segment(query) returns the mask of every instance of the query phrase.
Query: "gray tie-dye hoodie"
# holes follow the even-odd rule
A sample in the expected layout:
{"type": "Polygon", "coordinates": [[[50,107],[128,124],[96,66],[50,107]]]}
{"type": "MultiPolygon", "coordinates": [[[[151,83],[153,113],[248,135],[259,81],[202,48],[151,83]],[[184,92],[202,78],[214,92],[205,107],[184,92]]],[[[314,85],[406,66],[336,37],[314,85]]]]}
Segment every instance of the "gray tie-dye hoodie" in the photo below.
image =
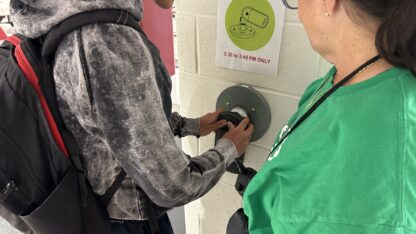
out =
{"type": "MultiPolygon", "coordinates": [[[[199,131],[199,120],[183,118],[176,113],[171,114],[171,103],[170,96],[171,82],[158,57],[158,52],[141,34],[129,27],[113,24],[96,24],[83,27],[69,34],[61,43],[56,52],[54,63],[54,76],[59,107],[65,123],[74,135],[82,151],[88,177],[96,194],[103,194],[112,183],[122,168],[129,174],[113,198],[108,210],[111,217],[117,219],[140,220],[148,219],[149,215],[145,207],[151,207],[158,216],[162,215],[168,208],[182,205],[200,197],[210,190],[218,181],[223,174],[227,165],[238,155],[232,142],[223,139],[213,148],[200,156],[191,158],[184,154],[175,142],[174,135],[197,135],[199,131]],[[153,202],[147,201],[145,193],[153,202]]],[[[128,11],[138,19],[141,19],[142,7],[140,0],[11,0],[11,14],[17,32],[27,37],[35,38],[46,33],[53,27],[68,17],[81,12],[99,9],[120,9],[128,11]]]]}

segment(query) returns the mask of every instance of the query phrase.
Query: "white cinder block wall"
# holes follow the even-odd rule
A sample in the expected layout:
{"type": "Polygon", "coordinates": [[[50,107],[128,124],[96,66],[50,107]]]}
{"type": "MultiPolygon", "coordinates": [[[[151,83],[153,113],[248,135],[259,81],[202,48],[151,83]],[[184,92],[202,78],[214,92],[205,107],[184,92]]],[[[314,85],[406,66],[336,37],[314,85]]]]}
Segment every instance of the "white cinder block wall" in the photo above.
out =
{"type": "MultiPolygon", "coordinates": [[[[217,0],[196,1],[192,0],[177,0],[177,27],[178,41],[180,96],[181,113],[185,116],[198,117],[205,113],[214,111],[217,97],[226,87],[240,83],[251,85],[262,93],[270,104],[272,112],[272,123],[270,129],[263,138],[250,144],[246,154],[246,165],[259,169],[267,157],[269,150],[278,131],[296,109],[299,98],[309,83],[326,73],[331,66],[321,59],[311,48],[302,26],[297,19],[297,12],[288,10],[285,17],[280,63],[277,76],[262,76],[215,67],[217,0]]],[[[187,234],[221,234],[225,233],[227,222],[232,213],[241,206],[241,199],[234,189],[235,175],[227,173],[213,190],[201,199],[197,200],[186,206],[185,210],[187,234]]],[[[183,140],[184,151],[191,155],[199,155],[214,145],[214,136],[199,139],[187,138],[183,140]]]]}

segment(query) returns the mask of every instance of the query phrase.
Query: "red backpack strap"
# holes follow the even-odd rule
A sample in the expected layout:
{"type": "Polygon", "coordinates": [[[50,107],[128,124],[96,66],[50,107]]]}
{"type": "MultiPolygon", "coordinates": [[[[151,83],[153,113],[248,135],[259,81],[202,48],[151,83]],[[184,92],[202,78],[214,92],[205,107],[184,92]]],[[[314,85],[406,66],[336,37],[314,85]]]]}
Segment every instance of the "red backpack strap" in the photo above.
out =
{"type": "Polygon", "coordinates": [[[18,47],[20,45],[21,39],[15,35],[13,35],[11,36],[6,38],[5,40],[9,41],[11,43],[16,47],[18,47]]]}

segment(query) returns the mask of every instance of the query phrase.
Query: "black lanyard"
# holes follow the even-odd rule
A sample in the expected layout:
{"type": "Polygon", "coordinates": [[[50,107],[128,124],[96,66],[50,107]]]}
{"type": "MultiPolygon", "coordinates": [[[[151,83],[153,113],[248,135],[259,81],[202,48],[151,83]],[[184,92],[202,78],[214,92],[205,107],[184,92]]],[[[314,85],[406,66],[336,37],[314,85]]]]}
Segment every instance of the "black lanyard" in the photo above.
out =
{"type": "MultiPolygon", "coordinates": [[[[364,69],[366,68],[380,59],[382,58],[379,54],[366,62],[347,76],[325,93],[321,98],[316,101],[310,109],[291,127],[289,129],[283,137],[281,137],[277,144],[275,144],[270,154],[272,154],[282,143],[289,135],[291,133],[305,120],[321,105],[324,101],[340,87],[353,78],[364,69]]],[[[324,86],[322,85],[320,88],[324,86]]]]}

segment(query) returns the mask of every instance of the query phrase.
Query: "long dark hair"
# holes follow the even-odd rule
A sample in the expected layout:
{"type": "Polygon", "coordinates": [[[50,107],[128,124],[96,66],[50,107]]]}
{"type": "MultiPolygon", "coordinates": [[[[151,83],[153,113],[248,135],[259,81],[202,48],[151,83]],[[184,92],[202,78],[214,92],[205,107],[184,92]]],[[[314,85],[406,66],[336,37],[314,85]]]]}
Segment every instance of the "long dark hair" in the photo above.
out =
{"type": "Polygon", "coordinates": [[[416,0],[347,0],[361,11],[382,21],[377,33],[376,38],[376,46],[381,56],[386,60],[395,66],[408,69],[416,76],[416,0]]]}

